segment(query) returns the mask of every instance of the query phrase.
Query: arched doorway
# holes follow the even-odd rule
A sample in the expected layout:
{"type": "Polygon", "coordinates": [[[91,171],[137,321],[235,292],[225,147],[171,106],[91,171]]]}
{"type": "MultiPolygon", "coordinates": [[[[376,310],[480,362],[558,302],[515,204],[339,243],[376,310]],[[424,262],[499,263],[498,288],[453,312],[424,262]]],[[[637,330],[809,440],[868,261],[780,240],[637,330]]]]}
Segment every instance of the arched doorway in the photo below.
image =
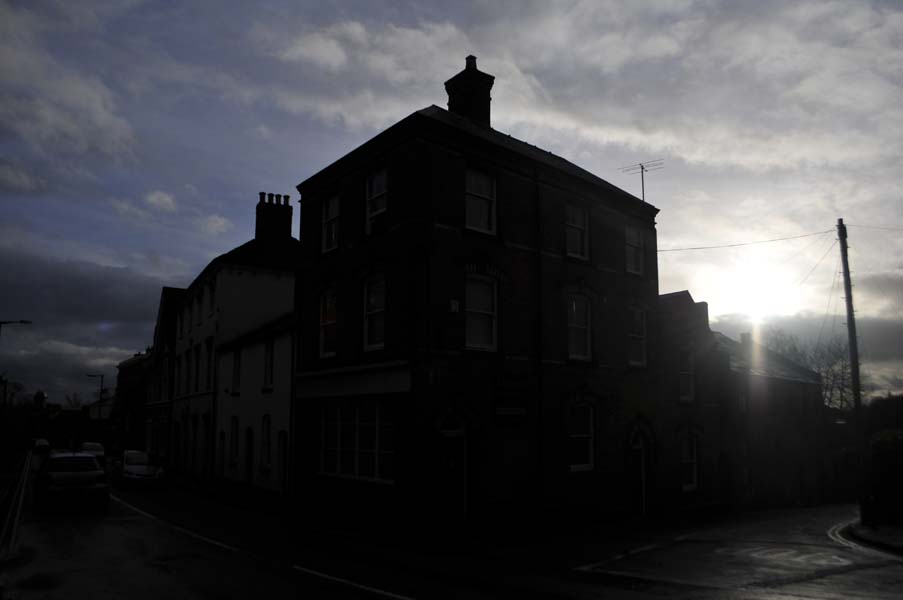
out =
{"type": "Polygon", "coordinates": [[[253,484],[254,474],[254,434],[251,427],[246,428],[245,441],[245,481],[250,484],[253,484]]]}

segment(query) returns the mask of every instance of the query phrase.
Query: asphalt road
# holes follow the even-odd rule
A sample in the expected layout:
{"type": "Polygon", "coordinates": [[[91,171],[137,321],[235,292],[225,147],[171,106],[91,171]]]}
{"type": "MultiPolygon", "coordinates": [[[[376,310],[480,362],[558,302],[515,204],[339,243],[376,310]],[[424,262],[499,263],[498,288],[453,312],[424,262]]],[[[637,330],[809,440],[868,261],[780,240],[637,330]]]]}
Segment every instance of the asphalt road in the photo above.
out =
{"type": "Polygon", "coordinates": [[[268,537],[276,547],[284,542],[258,518],[194,505],[192,514],[178,514],[178,507],[192,503],[185,491],[122,494],[124,502],[113,501],[107,513],[80,510],[51,515],[26,510],[22,527],[23,558],[0,574],[0,598],[263,598],[488,598],[493,597],[751,599],[869,598],[898,600],[903,590],[903,560],[828,536],[833,526],[855,517],[852,507],[839,506],[763,512],[711,521],[703,527],[677,527],[665,532],[632,533],[590,544],[573,544],[557,558],[551,556],[540,565],[521,562],[505,549],[494,554],[492,561],[421,557],[419,562],[391,559],[391,552],[360,546],[327,550],[321,543],[300,552],[255,552],[268,537]],[[248,529],[257,529],[257,540],[248,529]]]}

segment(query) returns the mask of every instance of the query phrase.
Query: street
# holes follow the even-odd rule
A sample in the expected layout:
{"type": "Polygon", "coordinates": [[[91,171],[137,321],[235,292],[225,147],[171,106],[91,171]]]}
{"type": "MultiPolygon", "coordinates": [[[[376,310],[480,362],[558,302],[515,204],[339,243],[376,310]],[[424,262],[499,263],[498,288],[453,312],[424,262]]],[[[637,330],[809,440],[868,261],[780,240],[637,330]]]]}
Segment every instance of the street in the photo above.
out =
{"type": "Polygon", "coordinates": [[[523,548],[484,548],[470,556],[444,556],[419,550],[380,549],[351,542],[325,543],[315,536],[292,551],[279,550],[289,537],[282,532],[266,538],[267,517],[218,508],[177,489],[153,492],[117,492],[108,512],[72,511],[49,515],[27,509],[22,526],[22,557],[0,576],[0,598],[300,598],[480,598],[503,597],[614,598],[898,598],[903,585],[903,563],[899,558],[860,547],[837,536],[838,525],[856,516],[851,506],[836,506],[761,512],[722,518],[696,529],[684,526],[666,532],[647,529],[589,543],[577,541],[563,552],[539,545],[523,548]],[[180,519],[175,505],[191,506],[180,519]],[[271,552],[256,551],[268,542],[271,552]]]}

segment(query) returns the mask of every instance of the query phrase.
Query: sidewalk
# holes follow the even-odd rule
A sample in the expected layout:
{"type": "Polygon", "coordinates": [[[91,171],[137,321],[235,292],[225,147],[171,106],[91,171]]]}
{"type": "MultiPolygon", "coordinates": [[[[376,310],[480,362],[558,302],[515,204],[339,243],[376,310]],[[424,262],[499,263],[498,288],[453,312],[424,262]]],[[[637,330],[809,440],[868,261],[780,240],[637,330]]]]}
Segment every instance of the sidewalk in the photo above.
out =
{"type": "Polygon", "coordinates": [[[903,526],[896,526],[888,525],[873,527],[865,526],[858,522],[850,526],[847,530],[852,538],[866,545],[872,546],[881,550],[903,556],[903,526]]]}

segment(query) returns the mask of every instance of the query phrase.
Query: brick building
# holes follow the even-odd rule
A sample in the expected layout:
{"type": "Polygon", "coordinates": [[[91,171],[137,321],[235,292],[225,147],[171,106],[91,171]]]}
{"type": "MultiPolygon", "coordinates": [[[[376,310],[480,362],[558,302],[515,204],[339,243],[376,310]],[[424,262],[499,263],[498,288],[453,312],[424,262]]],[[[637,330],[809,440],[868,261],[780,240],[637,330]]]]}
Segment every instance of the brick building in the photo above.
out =
{"type": "Polygon", "coordinates": [[[456,522],[464,518],[510,515],[539,510],[644,511],[651,490],[652,420],[658,403],[656,209],[562,158],[492,129],[490,122],[492,76],[477,70],[475,57],[468,57],[465,69],[446,83],[449,111],[432,105],[407,117],[299,184],[302,246],[295,298],[299,341],[294,413],[299,500],[347,519],[369,519],[401,514],[456,522]]]}

